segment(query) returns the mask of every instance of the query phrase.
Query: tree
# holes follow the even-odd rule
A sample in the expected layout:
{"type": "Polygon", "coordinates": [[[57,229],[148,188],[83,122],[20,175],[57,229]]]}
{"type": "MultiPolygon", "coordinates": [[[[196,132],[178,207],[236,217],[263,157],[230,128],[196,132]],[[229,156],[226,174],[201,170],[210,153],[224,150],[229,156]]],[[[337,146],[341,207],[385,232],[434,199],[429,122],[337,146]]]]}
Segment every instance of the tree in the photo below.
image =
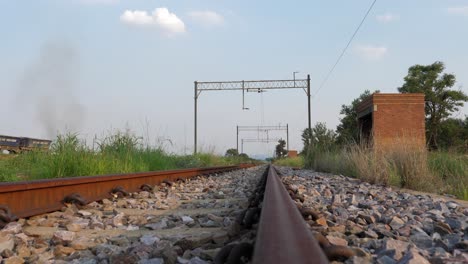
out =
{"type": "Polygon", "coordinates": [[[451,90],[456,81],[455,75],[451,74],[443,73],[445,67],[442,62],[437,61],[430,65],[416,65],[409,67],[408,74],[404,79],[404,85],[398,88],[399,93],[425,93],[425,99],[426,128],[428,144],[431,149],[438,149],[438,139],[441,129],[441,122],[448,117],[468,100],[468,96],[461,91],[451,90]]]}
{"type": "Polygon", "coordinates": [[[324,150],[326,149],[330,149],[334,144],[335,143],[336,135],[334,131],[327,128],[325,123],[321,122],[318,122],[312,129],[313,140],[313,144],[320,148],[324,150]]]}
{"type": "MultiPolygon", "coordinates": [[[[350,142],[359,143],[360,133],[357,118],[357,105],[365,99],[371,95],[371,93],[369,90],[365,90],[360,96],[352,101],[350,105],[343,105],[339,115],[344,115],[344,117],[340,119],[340,123],[337,127],[336,131],[337,135],[336,139],[337,143],[342,145],[347,144],[350,142]]],[[[378,89],[373,93],[379,93],[378,89]]]]}
{"type": "Polygon", "coordinates": [[[441,122],[440,131],[438,141],[439,147],[448,150],[455,150],[461,152],[468,153],[468,116],[466,116],[464,120],[462,119],[448,118],[441,122]]]}
{"type": "Polygon", "coordinates": [[[228,149],[225,154],[225,157],[232,157],[239,156],[238,150],[233,148],[229,149],[228,149]]]}
{"type": "Polygon", "coordinates": [[[250,158],[246,153],[240,153],[239,156],[241,158],[245,160],[251,159],[250,158]]]}
{"type": "Polygon", "coordinates": [[[302,140],[304,144],[304,149],[303,147],[302,153],[306,153],[307,150],[312,146],[319,148],[322,150],[328,150],[335,144],[336,140],[336,135],[334,131],[327,128],[325,123],[319,122],[310,130],[307,128],[303,130],[302,136],[302,140]]]}
{"type": "Polygon", "coordinates": [[[307,128],[303,130],[302,135],[303,149],[301,153],[305,154],[306,152],[309,148],[311,144],[312,140],[312,129],[307,128]]]}
{"type": "Polygon", "coordinates": [[[282,139],[281,138],[278,142],[278,146],[277,144],[275,149],[276,157],[277,158],[281,158],[285,157],[288,153],[286,149],[285,150],[286,142],[286,141],[282,139]]]}

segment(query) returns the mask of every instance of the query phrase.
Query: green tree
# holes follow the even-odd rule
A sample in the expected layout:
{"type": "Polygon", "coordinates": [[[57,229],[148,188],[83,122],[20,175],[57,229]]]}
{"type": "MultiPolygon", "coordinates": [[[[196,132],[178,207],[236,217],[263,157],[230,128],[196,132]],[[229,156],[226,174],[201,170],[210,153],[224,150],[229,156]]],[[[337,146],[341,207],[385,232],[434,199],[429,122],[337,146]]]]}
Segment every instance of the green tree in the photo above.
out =
{"type": "Polygon", "coordinates": [[[251,159],[250,158],[246,153],[240,153],[239,156],[241,158],[245,160],[251,159]]]}
{"type": "Polygon", "coordinates": [[[438,149],[438,140],[441,129],[441,122],[451,115],[451,113],[458,110],[460,106],[463,106],[464,102],[468,101],[468,96],[461,91],[451,90],[456,81],[455,75],[451,74],[443,73],[445,67],[442,62],[437,61],[430,65],[415,65],[410,67],[407,75],[404,79],[404,85],[398,88],[399,93],[425,93],[425,109],[426,119],[427,141],[430,149],[438,149]]]}
{"type": "Polygon", "coordinates": [[[327,128],[325,123],[321,122],[318,122],[312,129],[313,140],[313,144],[319,148],[320,148],[324,150],[328,150],[335,144],[336,136],[335,132],[334,131],[327,128]]]}
{"type": "Polygon", "coordinates": [[[232,157],[239,156],[238,150],[233,148],[229,149],[228,149],[225,154],[225,157],[232,157]]]}
{"type": "Polygon", "coordinates": [[[286,142],[286,141],[282,139],[280,139],[277,144],[275,150],[276,158],[282,158],[286,156],[288,154],[286,148],[285,150],[286,142]]]}
{"type": "Polygon", "coordinates": [[[440,133],[438,141],[439,147],[448,150],[455,150],[461,152],[468,153],[468,116],[463,119],[448,118],[441,122],[440,129],[440,133]]]}
{"type": "Polygon", "coordinates": [[[327,128],[325,123],[321,122],[317,122],[314,127],[310,131],[308,128],[304,129],[302,135],[302,139],[304,146],[302,153],[307,153],[305,152],[310,149],[311,145],[312,146],[321,150],[329,150],[335,145],[336,141],[336,134],[334,131],[327,128]]]}
{"type": "Polygon", "coordinates": [[[307,128],[303,130],[302,134],[303,150],[302,149],[301,153],[305,154],[306,152],[309,148],[312,141],[312,129],[307,128]]]}
{"type": "MultiPolygon", "coordinates": [[[[371,95],[371,93],[369,90],[365,90],[360,96],[352,101],[350,105],[344,105],[343,103],[340,113],[344,117],[340,118],[340,123],[337,127],[336,131],[337,135],[336,139],[337,143],[343,145],[352,142],[356,143],[359,142],[360,134],[357,118],[357,105],[365,99],[371,95]]],[[[374,93],[380,93],[377,89],[374,93]]]]}

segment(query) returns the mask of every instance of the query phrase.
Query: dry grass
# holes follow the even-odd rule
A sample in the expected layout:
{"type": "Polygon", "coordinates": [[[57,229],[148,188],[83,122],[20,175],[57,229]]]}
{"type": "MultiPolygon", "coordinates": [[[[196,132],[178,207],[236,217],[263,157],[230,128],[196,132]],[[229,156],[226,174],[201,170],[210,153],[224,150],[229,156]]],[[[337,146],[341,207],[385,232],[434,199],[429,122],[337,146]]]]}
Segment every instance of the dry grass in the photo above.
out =
{"type": "Polygon", "coordinates": [[[11,159],[16,157],[18,155],[8,154],[1,154],[0,152],[0,160],[6,160],[11,159]]]}
{"type": "Polygon", "coordinates": [[[441,178],[436,176],[429,168],[428,157],[428,151],[424,148],[409,147],[403,144],[398,146],[398,148],[391,150],[386,154],[388,156],[387,160],[391,161],[391,170],[398,176],[399,186],[416,190],[434,192],[440,189],[443,184],[441,178]]]}
{"type": "Polygon", "coordinates": [[[370,151],[366,148],[358,146],[351,146],[349,149],[343,152],[345,159],[349,164],[350,167],[354,169],[356,175],[363,180],[375,184],[373,183],[389,184],[391,168],[391,163],[387,160],[386,156],[379,152],[374,151],[370,151]]]}
{"type": "Polygon", "coordinates": [[[375,183],[389,185],[421,191],[439,193],[443,194],[446,193],[453,194],[462,199],[468,200],[468,159],[466,156],[454,153],[440,152],[428,152],[425,148],[417,147],[413,144],[406,144],[401,141],[397,141],[390,147],[386,147],[385,149],[377,150],[363,146],[353,145],[340,150],[326,151],[310,150],[305,159],[305,166],[320,171],[355,177],[371,183],[375,183]]]}
{"type": "Polygon", "coordinates": [[[428,160],[428,153],[426,149],[422,147],[418,147],[413,144],[406,144],[397,141],[393,146],[376,150],[364,148],[360,146],[355,146],[346,152],[348,159],[355,168],[359,178],[372,183],[378,183],[386,185],[395,185],[400,187],[423,191],[436,192],[442,185],[441,177],[436,177],[434,173],[430,170],[428,160]]]}

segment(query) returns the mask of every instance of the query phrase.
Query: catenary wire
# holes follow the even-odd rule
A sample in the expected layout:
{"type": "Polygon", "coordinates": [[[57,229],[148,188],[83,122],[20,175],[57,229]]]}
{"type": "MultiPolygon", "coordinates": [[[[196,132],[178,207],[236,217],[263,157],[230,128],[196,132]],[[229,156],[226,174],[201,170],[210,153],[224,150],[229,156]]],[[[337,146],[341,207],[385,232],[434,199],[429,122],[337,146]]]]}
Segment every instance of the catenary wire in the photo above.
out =
{"type": "Polygon", "coordinates": [[[356,35],[374,6],[377,0],[374,0],[367,11],[365,15],[358,26],[349,40],[347,44],[339,56],[335,63],[321,83],[319,87],[312,97],[315,97],[318,93],[324,86],[327,81],[342,58],[356,35]]]}

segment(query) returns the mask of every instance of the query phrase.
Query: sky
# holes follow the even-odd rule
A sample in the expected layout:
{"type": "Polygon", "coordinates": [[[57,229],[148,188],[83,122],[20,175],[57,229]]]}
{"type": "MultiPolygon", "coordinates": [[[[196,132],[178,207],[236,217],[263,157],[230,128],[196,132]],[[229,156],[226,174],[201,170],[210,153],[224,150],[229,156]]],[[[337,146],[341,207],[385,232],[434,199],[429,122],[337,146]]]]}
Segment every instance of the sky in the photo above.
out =
{"type": "MultiPolygon", "coordinates": [[[[311,76],[312,106],[312,124],[323,121],[333,130],[339,123],[341,105],[348,104],[366,90],[395,93],[413,64],[427,65],[439,60],[445,63],[447,73],[455,73],[457,82],[454,88],[468,93],[468,51],[468,0],[378,0],[341,60],[326,83],[318,89],[371,4],[373,0],[333,1],[254,1],[188,0],[182,1],[102,0],[0,0],[0,102],[0,135],[52,138],[58,133],[76,132],[91,145],[94,138],[102,138],[117,131],[130,130],[153,145],[162,146],[173,153],[191,153],[193,149],[194,111],[194,81],[223,81],[292,79],[295,71],[297,80],[311,76]]],[[[289,125],[290,149],[302,150],[301,132],[307,125],[307,97],[303,90],[272,90],[262,93],[246,93],[245,105],[250,110],[242,110],[242,93],[238,91],[201,92],[198,102],[198,150],[223,154],[227,148],[236,148],[236,126],[289,125]]],[[[275,143],[249,143],[243,145],[244,152],[252,156],[273,154],[275,143]]],[[[245,133],[239,139],[266,138],[265,133],[245,133]]],[[[284,131],[270,132],[268,138],[286,138],[284,131]]],[[[466,105],[453,115],[462,118],[468,113],[466,105]]]]}

